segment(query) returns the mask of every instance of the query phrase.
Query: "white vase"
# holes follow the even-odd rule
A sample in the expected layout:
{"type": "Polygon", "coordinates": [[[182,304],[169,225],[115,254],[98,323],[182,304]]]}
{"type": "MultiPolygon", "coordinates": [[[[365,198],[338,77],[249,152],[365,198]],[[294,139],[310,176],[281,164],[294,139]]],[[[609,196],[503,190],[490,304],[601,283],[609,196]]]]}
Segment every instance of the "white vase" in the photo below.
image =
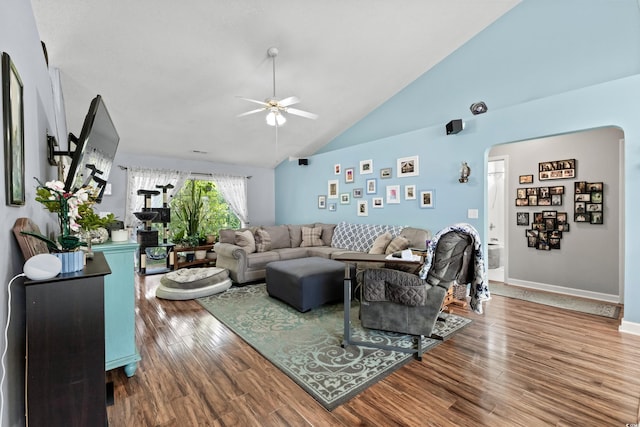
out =
{"type": "Polygon", "coordinates": [[[61,252],[52,254],[61,260],[62,264],[62,268],[61,273],[69,273],[79,271],[84,268],[84,251],[74,251],[72,252],[61,252]]]}

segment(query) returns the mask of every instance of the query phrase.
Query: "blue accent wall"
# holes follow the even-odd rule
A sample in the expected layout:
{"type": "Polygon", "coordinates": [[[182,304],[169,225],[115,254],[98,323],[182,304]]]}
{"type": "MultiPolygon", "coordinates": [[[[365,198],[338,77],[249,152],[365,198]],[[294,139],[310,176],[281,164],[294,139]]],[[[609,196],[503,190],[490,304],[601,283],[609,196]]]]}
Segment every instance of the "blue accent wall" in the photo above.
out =
{"type": "Polygon", "coordinates": [[[454,222],[470,222],[486,237],[486,166],[488,150],[494,145],[607,126],[619,126],[625,132],[625,190],[624,255],[624,284],[625,322],[640,323],[640,264],[632,262],[640,258],[640,246],[636,238],[640,233],[640,223],[633,220],[640,211],[640,129],[638,101],[640,90],[640,14],[636,0],[596,0],[574,1],[525,0],[495,23],[311,157],[308,166],[298,166],[297,162],[285,162],[278,166],[275,178],[277,223],[330,222],[348,221],[422,226],[435,231],[454,222]],[[372,158],[379,197],[384,197],[384,185],[415,184],[418,190],[435,189],[435,209],[420,209],[417,201],[405,201],[376,210],[369,205],[369,217],[356,216],[355,198],[347,205],[338,204],[335,212],[317,208],[317,195],[327,194],[327,181],[338,177],[332,174],[334,164],[356,168],[356,183],[348,184],[339,176],[340,193],[363,187],[366,176],[358,174],[359,161],[372,158]],[[420,177],[395,178],[397,158],[416,155],[420,158],[420,177]],[[459,134],[446,136],[444,125],[456,117],[464,119],[467,127],[459,134]],[[462,161],[467,161],[473,170],[468,184],[458,184],[458,170],[462,161]],[[479,99],[488,103],[489,113],[473,117],[467,107],[479,99]],[[393,179],[381,180],[378,174],[382,167],[393,167],[393,179]],[[479,219],[467,219],[467,209],[479,209],[479,219]]]}

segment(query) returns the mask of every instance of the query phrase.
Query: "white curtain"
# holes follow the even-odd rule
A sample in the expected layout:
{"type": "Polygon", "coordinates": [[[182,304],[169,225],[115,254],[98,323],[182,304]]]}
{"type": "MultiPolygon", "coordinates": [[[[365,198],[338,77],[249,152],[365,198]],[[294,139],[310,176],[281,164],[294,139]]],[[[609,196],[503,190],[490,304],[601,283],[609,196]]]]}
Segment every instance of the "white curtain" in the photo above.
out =
{"type": "Polygon", "coordinates": [[[215,182],[217,189],[221,194],[231,209],[241,221],[243,227],[249,226],[248,215],[247,177],[232,176],[228,175],[212,174],[212,180],[215,182]]]}
{"type": "Polygon", "coordinates": [[[180,189],[191,172],[185,172],[172,170],[152,169],[148,169],[136,167],[127,167],[127,194],[125,214],[125,227],[134,227],[140,222],[133,214],[133,212],[139,212],[144,206],[144,196],[136,194],[138,190],[145,190],[160,191],[160,195],[152,198],[152,207],[162,207],[162,189],[155,186],[164,186],[171,184],[175,187],[166,191],[169,198],[180,189]]]}

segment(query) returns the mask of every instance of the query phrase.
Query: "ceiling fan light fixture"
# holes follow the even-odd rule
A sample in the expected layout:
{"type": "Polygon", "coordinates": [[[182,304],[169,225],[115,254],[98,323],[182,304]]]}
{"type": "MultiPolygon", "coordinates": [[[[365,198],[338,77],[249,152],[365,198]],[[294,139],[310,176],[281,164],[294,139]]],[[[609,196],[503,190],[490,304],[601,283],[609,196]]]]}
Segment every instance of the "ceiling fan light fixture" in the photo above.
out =
{"type": "Polygon", "coordinates": [[[285,124],[286,122],[286,118],[281,114],[277,112],[271,111],[266,115],[266,123],[270,126],[281,126],[285,124]]]}

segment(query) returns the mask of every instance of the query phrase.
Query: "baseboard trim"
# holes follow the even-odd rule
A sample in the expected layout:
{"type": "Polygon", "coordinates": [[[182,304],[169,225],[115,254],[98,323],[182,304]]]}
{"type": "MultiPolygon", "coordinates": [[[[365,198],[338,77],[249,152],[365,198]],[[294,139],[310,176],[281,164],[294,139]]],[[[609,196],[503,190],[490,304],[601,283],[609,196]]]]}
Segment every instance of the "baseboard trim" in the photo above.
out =
{"type": "Polygon", "coordinates": [[[541,283],[521,280],[512,278],[508,278],[504,283],[508,284],[525,287],[538,290],[585,298],[607,302],[615,304],[620,303],[620,296],[596,292],[564,287],[560,286],[541,283]]]}
{"type": "Polygon", "coordinates": [[[640,323],[637,323],[626,321],[623,319],[618,329],[620,333],[621,332],[627,333],[640,336],[640,323]]]}

